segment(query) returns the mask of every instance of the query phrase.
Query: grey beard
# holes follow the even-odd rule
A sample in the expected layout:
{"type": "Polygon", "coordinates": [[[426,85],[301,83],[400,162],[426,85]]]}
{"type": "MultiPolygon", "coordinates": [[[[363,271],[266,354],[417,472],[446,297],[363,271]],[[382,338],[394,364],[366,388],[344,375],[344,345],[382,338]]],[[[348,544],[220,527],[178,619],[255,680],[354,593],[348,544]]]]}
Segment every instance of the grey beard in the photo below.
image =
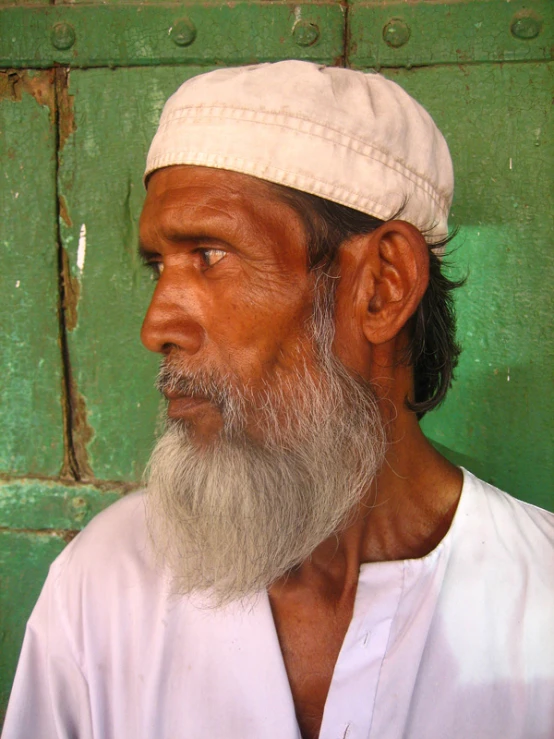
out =
{"type": "Polygon", "coordinates": [[[158,556],[169,568],[175,593],[209,591],[214,603],[220,605],[261,591],[307,559],[321,542],[340,531],[357,511],[385,456],[386,435],[373,390],[363,380],[353,377],[332,354],[333,322],[328,306],[317,303],[311,327],[317,371],[310,373],[302,363],[296,373],[275,374],[261,392],[251,392],[229,378],[187,375],[163,366],[157,383],[161,389],[176,388],[208,397],[221,410],[223,429],[212,443],[201,449],[191,441],[191,431],[182,422],[170,422],[152,455],[147,472],[147,516],[151,538],[158,556]],[[260,440],[249,437],[245,429],[247,420],[254,419],[260,440]]]}

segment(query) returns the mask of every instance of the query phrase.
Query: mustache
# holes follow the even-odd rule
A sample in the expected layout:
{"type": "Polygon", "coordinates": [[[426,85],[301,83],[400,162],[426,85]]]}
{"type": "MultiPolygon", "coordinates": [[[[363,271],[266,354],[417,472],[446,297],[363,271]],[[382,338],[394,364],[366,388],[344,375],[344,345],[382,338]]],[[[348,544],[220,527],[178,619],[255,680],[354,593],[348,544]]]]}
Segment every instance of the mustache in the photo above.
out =
{"type": "Polygon", "coordinates": [[[165,396],[176,394],[183,396],[208,400],[222,410],[229,404],[233,396],[229,380],[213,373],[205,372],[189,372],[169,366],[166,362],[162,362],[155,384],[158,391],[165,396]]]}

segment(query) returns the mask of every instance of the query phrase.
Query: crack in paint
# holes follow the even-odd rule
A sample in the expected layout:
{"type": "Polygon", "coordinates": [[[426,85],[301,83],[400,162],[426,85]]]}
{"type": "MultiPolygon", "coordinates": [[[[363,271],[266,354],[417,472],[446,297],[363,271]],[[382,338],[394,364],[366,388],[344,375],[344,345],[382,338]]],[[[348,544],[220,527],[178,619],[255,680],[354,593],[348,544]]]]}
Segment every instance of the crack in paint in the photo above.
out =
{"type": "Polygon", "coordinates": [[[76,472],[76,478],[80,481],[91,481],[93,478],[93,473],[88,460],[88,453],[87,449],[95,434],[93,429],[88,422],[88,413],[84,396],[79,392],[73,379],[70,373],[70,399],[72,430],[72,440],[74,459],[77,467],[76,472]]]}
{"type": "Polygon", "coordinates": [[[58,124],[58,157],[63,150],[70,136],[76,131],[76,127],[74,115],[74,96],[69,94],[69,69],[63,68],[58,68],[55,70],[56,76],[56,93],[58,124]]]}
{"type": "Polygon", "coordinates": [[[59,216],[68,227],[72,227],[73,225],[69,212],[66,200],[64,196],[60,194],[58,198],[58,202],[59,216]]]}
{"type": "Polygon", "coordinates": [[[76,329],[78,321],[78,307],[81,291],[81,286],[80,282],[77,278],[72,276],[69,261],[69,257],[66,249],[61,245],[61,265],[62,295],[62,306],[65,316],[65,329],[70,332],[76,329]]]}
{"type": "Polygon", "coordinates": [[[79,532],[79,530],[69,529],[39,529],[15,528],[0,526],[0,534],[6,533],[18,535],[24,535],[43,536],[53,538],[60,538],[67,544],[71,542],[79,532]]]}
{"type": "MultiPolygon", "coordinates": [[[[69,137],[75,130],[73,106],[73,96],[69,95],[69,70],[65,68],[55,68],[55,88],[57,147],[57,165],[56,178],[58,189],[58,215],[57,222],[59,309],[59,341],[63,368],[62,383],[62,399],[64,427],[64,462],[59,476],[78,481],[93,479],[93,473],[88,460],[87,445],[95,434],[87,421],[87,413],[85,400],[78,390],[72,371],[68,339],[68,332],[76,328],[78,316],[77,311],[81,288],[79,280],[72,277],[67,250],[64,248],[61,230],[61,221],[68,217],[67,208],[63,212],[64,202],[59,192],[59,177],[60,155],[69,137]]],[[[84,267],[84,253],[81,260],[84,267]]]]}

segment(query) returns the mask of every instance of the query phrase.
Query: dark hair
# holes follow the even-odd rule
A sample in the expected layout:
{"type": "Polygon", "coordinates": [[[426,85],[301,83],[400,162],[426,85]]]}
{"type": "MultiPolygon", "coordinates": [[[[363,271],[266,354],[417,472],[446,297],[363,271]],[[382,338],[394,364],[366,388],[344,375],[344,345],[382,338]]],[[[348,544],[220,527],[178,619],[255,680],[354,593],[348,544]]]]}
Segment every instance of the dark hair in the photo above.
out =
{"type": "MultiPolygon", "coordinates": [[[[430,264],[428,287],[416,311],[409,322],[410,338],[403,361],[414,368],[414,401],[406,401],[408,406],[420,419],[427,412],[437,407],[444,399],[453,379],[461,349],[455,338],[456,321],[452,293],[457,288],[462,286],[466,279],[452,280],[443,274],[444,260],[439,259],[435,251],[442,250],[455,234],[440,241],[428,242],[430,264]]],[[[385,222],[353,209],[310,194],[279,185],[270,185],[279,198],[291,206],[301,216],[307,232],[309,269],[330,269],[336,261],[340,246],[345,240],[355,235],[371,233],[385,222]]],[[[402,216],[401,208],[392,220],[402,216]]]]}

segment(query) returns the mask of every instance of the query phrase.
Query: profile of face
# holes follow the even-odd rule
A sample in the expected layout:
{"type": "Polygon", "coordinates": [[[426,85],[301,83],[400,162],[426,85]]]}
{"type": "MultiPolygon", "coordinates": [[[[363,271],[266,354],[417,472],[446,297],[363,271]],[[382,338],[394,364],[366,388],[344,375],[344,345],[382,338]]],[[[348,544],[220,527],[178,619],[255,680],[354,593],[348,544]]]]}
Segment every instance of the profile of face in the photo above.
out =
{"type": "Polygon", "coordinates": [[[159,557],[170,567],[176,592],[209,591],[220,604],[261,590],[307,558],[318,545],[345,524],[360,502],[385,455],[385,432],[370,384],[346,369],[348,357],[335,357],[335,279],[308,267],[305,230],[301,218],[262,181],[236,173],[200,167],[176,166],[156,171],[150,179],[140,226],[142,256],[154,271],[158,281],[141,333],[146,348],[164,355],[157,385],[168,400],[168,426],[149,463],[147,505],[151,537],[159,557]]]}

